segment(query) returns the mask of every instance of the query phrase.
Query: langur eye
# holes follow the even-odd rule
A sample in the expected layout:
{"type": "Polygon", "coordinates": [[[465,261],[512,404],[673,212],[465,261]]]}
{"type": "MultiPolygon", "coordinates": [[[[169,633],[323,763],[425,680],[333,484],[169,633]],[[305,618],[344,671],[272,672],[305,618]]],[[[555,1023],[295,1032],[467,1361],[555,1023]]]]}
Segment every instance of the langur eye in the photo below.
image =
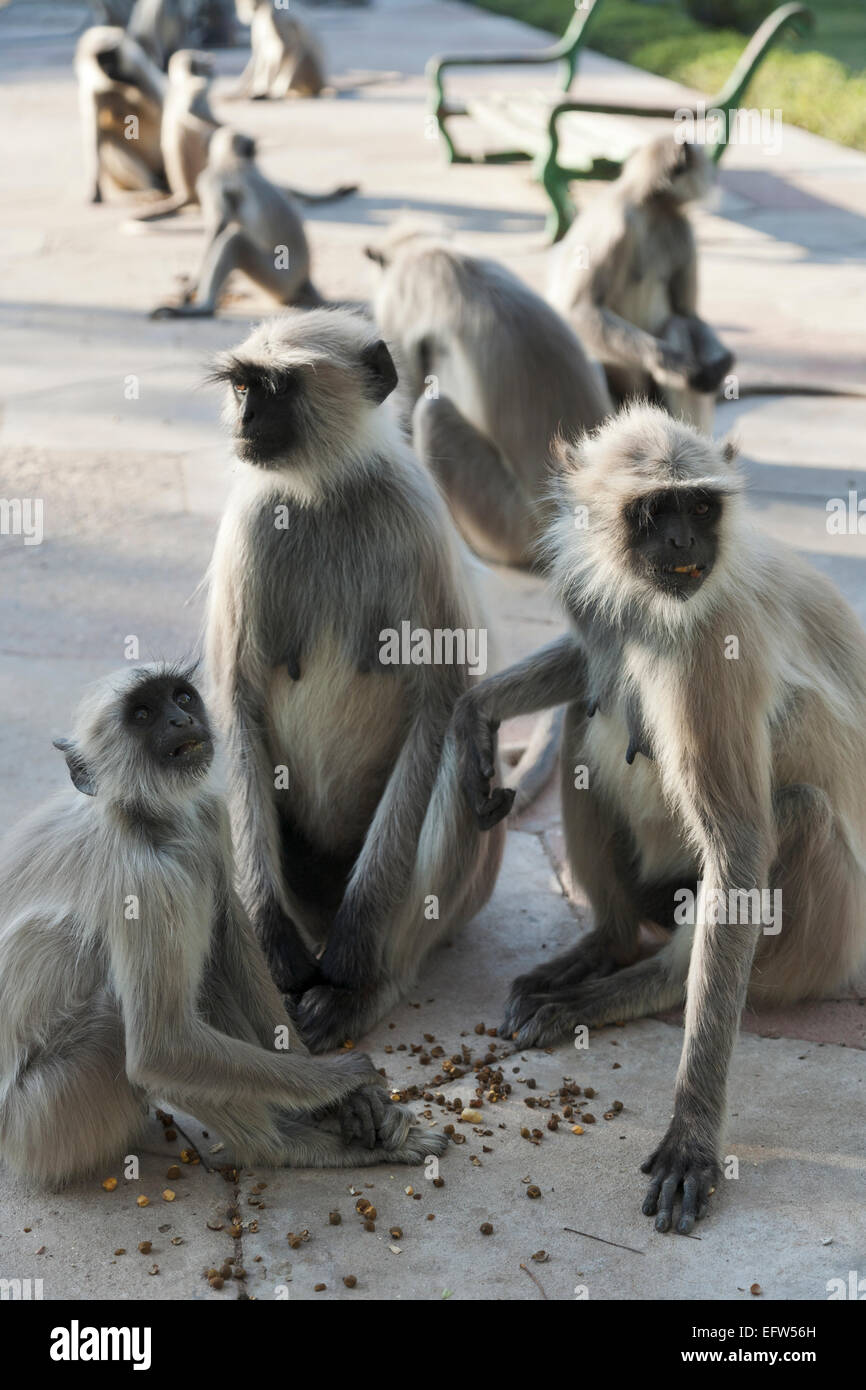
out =
{"type": "Polygon", "coordinates": [[[146,722],[150,716],[150,711],[145,707],[138,707],[133,714],[134,721],[141,723],[146,722]]]}
{"type": "Polygon", "coordinates": [[[707,515],[710,509],[709,504],[703,502],[697,503],[693,509],[695,515],[702,516],[707,515]]]}
{"type": "Polygon", "coordinates": [[[234,388],[235,392],[239,395],[243,395],[247,393],[248,389],[247,385],[244,383],[234,383],[234,388]]]}
{"type": "Polygon", "coordinates": [[[184,706],[189,705],[192,701],[192,697],[189,692],[184,691],[180,691],[175,694],[174,699],[175,703],[180,706],[184,706]]]}

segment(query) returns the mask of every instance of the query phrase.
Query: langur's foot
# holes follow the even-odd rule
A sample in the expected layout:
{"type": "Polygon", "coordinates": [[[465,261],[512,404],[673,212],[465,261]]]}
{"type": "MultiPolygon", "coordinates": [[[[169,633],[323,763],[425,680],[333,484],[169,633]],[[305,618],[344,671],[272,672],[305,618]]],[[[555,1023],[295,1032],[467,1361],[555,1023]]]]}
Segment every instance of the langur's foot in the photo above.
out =
{"type": "Polygon", "coordinates": [[[377,1018],[376,1004],[377,992],[376,987],[363,992],[320,983],[304,993],[297,1006],[295,1016],[300,1033],[311,1052],[316,1053],[340,1048],[348,1041],[357,1039],[377,1018]]]}
{"type": "Polygon", "coordinates": [[[542,1005],[556,997],[562,998],[563,992],[596,975],[606,975],[616,968],[616,963],[597,935],[593,932],[577,946],[514,980],[506,1003],[504,1020],[499,1030],[500,1036],[511,1037],[516,1033],[520,1034],[527,1027],[542,1005]]]}
{"type": "Polygon", "coordinates": [[[406,1142],[414,1122],[414,1116],[408,1108],[391,1101],[383,1087],[371,1084],[356,1091],[340,1106],[338,1113],[342,1138],[347,1146],[358,1144],[368,1149],[382,1148],[392,1150],[400,1147],[406,1142]]]}
{"type": "Polygon", "coordinates": [[[661,1144],[641,1166],[641,1172],[652,1176],[642,1207],[644,1215],[655,1216],[655,1229],[663,1234],[670,1229],[673,1221],[673,1208],[678,1192],[682,1191],[680,1213],[676,1228],[679,1234],[690,1235],[696,1220],[703,1218],[708,1208],[709,1198],[718,1182],[720,1169],[717,1157],[713,1150],[682,1131],[674,1120],[661,1144]]]}

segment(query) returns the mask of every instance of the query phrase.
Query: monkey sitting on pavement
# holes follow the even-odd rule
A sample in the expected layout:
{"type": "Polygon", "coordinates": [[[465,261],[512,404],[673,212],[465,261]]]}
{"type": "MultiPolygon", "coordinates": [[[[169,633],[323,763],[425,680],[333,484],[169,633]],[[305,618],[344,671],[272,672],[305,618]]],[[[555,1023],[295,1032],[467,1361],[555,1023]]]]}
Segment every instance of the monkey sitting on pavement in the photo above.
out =
{"type": "Polygon", "coordinates": [[[504,826],[481,836],[460,791],[449,723],[455,701],[485,658],[486,640],[459,543],[435,483],[408,448],[385,403],[398,382],[390,352],[366,319],[342,309],[287,312],[264,322],[238,349],[219,360],[214,378],[226,383],[226,417],[243,467],[219,528],[210,574],[205,656],[219,725],[224,730],[241,893],[279,985],[285,992],[307,987],[298,1005],[297,1024],[313,1051],[359,1038],[409,988],[429,950],[476,914],[492,892],[504,843],[504,826]]]}
{"type": "Polygon", "coordinates": [[[481,826],[492,824],[508,809],[508,791],[492,788],[497,721],[568,701],[563,747],[562,805],[569,864],[594,909],[595,928],[571,950],[514,981],[501,1030],[522,1048],[551,1046],[580,1025],[596,1027],[686,1005],[685,1034],[671,1125],[643,1170],[652,1176],[643,1209],[663,1232],[670,1228],[677,1191],[683,1190],[677,1230],[688,1235],[718,1180],[729,1062],[744,1002],[778,1004],[829,993],[847,981],[866,957],[866,805],[861,784],[866,752],[866,636],[836,588],[788,549],[757,532],[743,511],[734,454],[656,407],[632,407],[564,454],[560,515],[549,535],[552,582],[572,620],[574,633],[465,694],[454,713],[464,788],[481,826]],[[672,941],[651,958],[635,962],[642,918],[676,927],[672,941]],[[574,528],[578,507],[589,524],[574,528]]]}
{"type": "Polygon", "coordinates": [[[309,1056],[286,1012],[232,884],[233,866],[227,812],[208,781],[212,744],[207,714],[186,670],[163,666],[129,669],[100,683],[81,706],[72,739],[59,740],[74,785],[15,830],[0,852],[0,1156],[23,1177],[57,1186],[127,1153],[143,1131],[148,1099],[164,1098],[231,1142],[239,1162],[332,1167],[388,1162],[418,1162],[442,1151],[446,1138],[412,1128],[408,1110],[392,1105],[369,1058],[358,1053],[327,1061],[309,1056]]]}
{"type": "Polygon", "coordinates": [[[135,214],[135,220],[145,222],[166,218],[198,200],[196,183],[207,164],[210,141],[219,124],[211,109],[209,97],[214,62],[208,54],[182,49],[172,54],[168,66],[168,83],[163,109],[160,138],[163,161],[171,192],[170,196],[135,214]]]}
{"type": "Polygon", "coordinates": [[[134,39],[117,26],[95,26],[84,31],[76,46],[75,69],[78,84],[88,198],[99,204],[107,193],[164,189],[165,184],[160,132],[166,78],[134,39]]]}
{"type": "Polygon", "coordinates": [[[251,57],[234,91],[233,96],[256,99],[292,97],[317,97],[325,85],[324,65],[320,47],[310,31],[284,7],[276,7],[272,0],[235,0],[239,21],[250,26],[251,57]]]}
{"type": "MultiPolygon", "coordinates": [[[[310,254],[301,214],[292,192],[269,181],[255,164],[255,141],[226,127],[220,127],[211,138],[207,166],[198,179],[197,190],[206,226],[207,245],[198,278],[179,303],[159,305],[150,317],[213,317],[230,273],[239,269],[283,304],[321,305],[323,301],[310,279],[310,254]]],[[[355,189],[345,186],[324,197],[341,196],[355,189]]]]}
{"type": "Polygon", "coordinates": [[[684,209],[707,195],[712,185],[713,169],[704,150],[670,134],[649,142],[629,156],[618,179],[595,198],[575,220],[560,247],[555,252],[550,301],[570,320],[588,351],[602,363],[615,402],[647,397],[711,435],[716,392],[735,361],[710,326],[697,315],[697,254],[693,229],[684,209]]]}

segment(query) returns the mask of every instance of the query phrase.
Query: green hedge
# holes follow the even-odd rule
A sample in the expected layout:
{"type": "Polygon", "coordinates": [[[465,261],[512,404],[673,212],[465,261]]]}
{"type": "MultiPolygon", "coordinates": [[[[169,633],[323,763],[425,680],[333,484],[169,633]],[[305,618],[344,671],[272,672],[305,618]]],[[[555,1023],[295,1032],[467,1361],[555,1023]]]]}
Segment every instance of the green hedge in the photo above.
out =
{"type": "MultiPolygon", "coordinates": [[[[848,0],[812,0],[818,23],[817,34],[782,42],[764,61],[747,93],[749,107],[781,109],[784,120],[828,138],[859,149],[866,149],[866,72],[854,70],[820,50],[822,29],[835,18],[842,29],[854,15],[848,0]]],[[[636,0],[603,0],[603,10],[594,23],[589,45],[597,51],[711,94],[723,84],[745,44],[744,35],[736,30],[704,27],[677,5],[640,3],[636,0]]],[[[573,0],[474,0],[479,5],[561,35],[573,14],[573,0]]],[[[866,66],[866,6],[862,7],[851,39],[836,40],[836,47],[849,52],[852,64],[866,66]]]]}

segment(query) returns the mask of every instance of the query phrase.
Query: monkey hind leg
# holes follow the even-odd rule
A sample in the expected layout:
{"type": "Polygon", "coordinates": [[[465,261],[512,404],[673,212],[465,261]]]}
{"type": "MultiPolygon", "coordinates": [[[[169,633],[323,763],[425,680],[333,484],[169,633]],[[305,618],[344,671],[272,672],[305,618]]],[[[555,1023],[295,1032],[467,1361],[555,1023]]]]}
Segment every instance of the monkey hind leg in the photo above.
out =
{"type": "Polygon", "coordinates": [[[536,532],[530,501],[524,496],[493,443],[470,423],[447,396],[431,399],[422,396],[416,404],[413,415],[413,440],[416,451],[439,482],[457,524],[474,550],[483,558],[496,563],[523,565],[531,563],[536,532]]]}
{"type": "Polygon", "coordinates": [[[764,923],[750,981],[749,1002],[773,1005],[810,997],[822,997],[845,984],[866,956],[866,885],[862,857],[852,850],[849,835],[824,791],[805,783],[782,787],[774,796],[777,837],[776,861],[771,874],[772,909],[781,908],[781,922],[764,923]]]}
{"type": "Polygon", "coordinates": [[[127,1080],[122,1020],[108,1002],[100,1002],[86,1019],[75,1020],[53,1044],[50,1052],[38,1053],[6,1087],[0,1102],[0,1156],[23,1177],[51,1187],[60,1186],[77,1176],[96,1171],[127,1153],[143,1131],[147,1114],[145,1094],[127,1080]]]}
{"type": "Polygon", "coordinates": [[[581,1026],[591,1028],[642,1017],[674,1007],[683,1002],[685,995],[688,955],[671,943],[653,956],[603,977],[587,978],[573,987],[566,984],[551,993],[538,996],[536,1010],[516,1033],[517,1048],[551,1046],[571,1035],[581,1026]]]}

